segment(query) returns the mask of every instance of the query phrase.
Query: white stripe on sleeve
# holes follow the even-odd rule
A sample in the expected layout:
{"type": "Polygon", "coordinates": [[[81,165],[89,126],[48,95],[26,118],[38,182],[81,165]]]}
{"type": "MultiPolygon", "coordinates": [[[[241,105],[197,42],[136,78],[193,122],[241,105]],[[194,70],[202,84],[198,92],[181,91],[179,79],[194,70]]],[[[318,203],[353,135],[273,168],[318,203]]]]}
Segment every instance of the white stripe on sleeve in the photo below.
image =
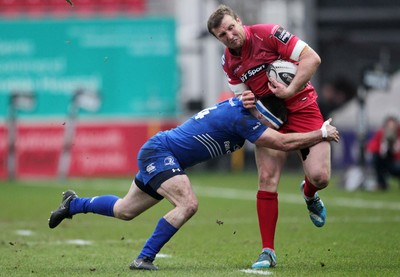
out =
{"type": "Polygon", "coordinates": [[[249,89],[249,88],[246,84],[242,83],[234,85],[228,84],[230,89],[231,89],[232,93],[233,91],[236,97],[237,97],[241,95],[244,91],[249,89]]]}
{"type": "Polygon", "coordinates": [[[293,50],[291,55],[290,58],[291,59],[295,61],[299,61],[301,52],[302,52],[305,47],[309,45],[308,44],[301,40],[298,40],[296,44],[294,49],[293,50]]]}

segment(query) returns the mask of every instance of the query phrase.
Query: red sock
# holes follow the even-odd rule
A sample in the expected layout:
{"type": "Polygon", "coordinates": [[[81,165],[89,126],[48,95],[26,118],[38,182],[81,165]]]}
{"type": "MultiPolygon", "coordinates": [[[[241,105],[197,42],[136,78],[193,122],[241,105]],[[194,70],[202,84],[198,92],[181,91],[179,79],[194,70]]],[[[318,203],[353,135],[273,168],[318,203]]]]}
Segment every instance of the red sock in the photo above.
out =
{"type": "Polygon", "coordinates": [[[307,177],[305,177],[304,194],[305,196],[309,198],[313,198],[315,194],[319,189],[310,183],[307,177]]]}
{"type": "Polygon", "coordinates": [[[267,248],[274,249],[274,238],[278,215],[278,193],[274,192],[261,191],[259,190],[257,194],[257,211],[260,231],[261,235],[262,243],[263,248],[267,248]]]}

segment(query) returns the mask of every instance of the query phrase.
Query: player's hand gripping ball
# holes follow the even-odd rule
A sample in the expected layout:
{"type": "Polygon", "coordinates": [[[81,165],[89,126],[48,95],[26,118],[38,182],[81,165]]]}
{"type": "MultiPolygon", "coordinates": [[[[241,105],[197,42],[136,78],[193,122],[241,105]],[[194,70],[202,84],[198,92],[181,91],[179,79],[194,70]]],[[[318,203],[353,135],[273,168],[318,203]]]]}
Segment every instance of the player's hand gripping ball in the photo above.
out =
{"type": "Polygon", "coordinates": [[[295,76],[297,71],[297,65],[291,62],[283,60],[277,60],[268,65],[267,70],[267,75],[269,79],[272,78],[276,79],[279,83],[286,85],[284,86],[289,86],[289,85],[295,76]]]}

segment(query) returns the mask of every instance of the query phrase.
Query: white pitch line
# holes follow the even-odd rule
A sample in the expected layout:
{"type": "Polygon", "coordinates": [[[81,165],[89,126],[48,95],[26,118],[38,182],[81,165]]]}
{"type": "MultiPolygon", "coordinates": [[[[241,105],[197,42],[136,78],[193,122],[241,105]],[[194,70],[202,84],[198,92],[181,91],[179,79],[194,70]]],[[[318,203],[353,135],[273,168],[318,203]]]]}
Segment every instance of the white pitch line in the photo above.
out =
{"type": "Polygon", "coordinates": [[[193,188],[197,195],[206,197],[217,198],[233,199],[246,200],[255,200],[256,198],[256,190],[245,190],[241,189],[225,188],[214,187],[202,186],[194,186],[193,188]]]}
{"type": "Polygon", "coordinates": [[[244,273],[252,274],[263,275],[271,275],[274,273],[269,271],[263,270],[247,269],[241,269],[240,271],[244,273]]]}
{"type": "Polygon", "coordinates": [[[172,258],[172,255],[168,254],[159,253],[155,256],[158,258],[172,258]]]}
{"type": "Polygon", "coordinates": [[[335,198],[331,200],[330,201],[330,202],[337,206],[345,206],[353,208],[362,208],[379,209],[400,210],[400,204],[395,202],[386,202],[375,200],[352,199],[342,198],[335,198]]]}
{"type": "Polygon", "coordinates": [[[22,236],[31,236],[35,233],[33,231],[29,230],[16,230],[16,234],[22,236]]]}
{"type": "Polygon", "coordinates": [[[75,245],[89,245],[93,244],[93,242],[88,240],[76,239],[72,239],[74,240],[66,240],[65,243],[75,245]]]}
{"type": "MultiPolygon", "coordinates": [[[[369,200],[349,198],[339,197],[326,197],[321,195],[323,199],[326,199],[326,205],[329,201],[329,205],[336,206],[353,208],[372,209],[376,209],[380,210],[382,209],[400,211],[400,202],[393,202],[374,200],[369,200]]],[[[225,188],[196,185],[194,189],[198,196],[217,198],[243,200],[249,200],[254,201],[256,198],[256,187],[254,190],[246,189],[225,188]]],[[[130,186],[129,182],[123,181],[108,187],[108,181],[99,179],[98,181],[90,181],[90,184],[85,185],[85,188],[92,188],[96,191],[95,195],[100,191],[116,191],[127,192],[130,186]]],[[[304,205],[304,201],[300,194],[279,193],[279,201],[284,203],[299,204],[304,205]]],[[[45,184],[34,183],[30,184],[28,183],[23,185],[46,187],[50,187],[49,185],[45,184]]]]}

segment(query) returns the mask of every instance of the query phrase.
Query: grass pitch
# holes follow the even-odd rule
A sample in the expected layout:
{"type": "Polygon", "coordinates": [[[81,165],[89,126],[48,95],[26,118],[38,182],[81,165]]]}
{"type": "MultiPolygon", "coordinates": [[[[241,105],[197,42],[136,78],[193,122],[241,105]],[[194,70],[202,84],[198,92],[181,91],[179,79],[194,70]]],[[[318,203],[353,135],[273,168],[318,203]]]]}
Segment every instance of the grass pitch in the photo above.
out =
{"type": "Polygon", "coordinates": [[[128,265],[137,255],[158,221],[172,206],[165,200],[132,221],[126,222],[107,217],[91,214],[74,216],[73,220],[66,220],[54,230],[48,228],[47,222],[50,212],[59,205],[62,191],[72,187],[82,197],[106,194],[124,196],[131,183],[131,179],[106,179],[70,180],[67,184],[54,181],[0,182],[0,276],[224,276],[255,276],[259,275],[284,276],[400,276],[400,189],[393,186],[389,192],[348,192],[340,190],[334,178],[329,187],[319,193],[327,208],[327,224],[321,228],[314,227],[310,220],[304,203],[299,192],[298,185],[302,177],[297,174],[283,174],[279,191],[279,215],[275,245],[279,266],[265,271],[246,271],[256,259],[261,249],[255,204],[257,178],[254,172],[227,174],[188,172],[200,202],[198,213],[180,230],[162,250],[154,263],[161,269],[156,272],[130,271],[128,265]]]}

